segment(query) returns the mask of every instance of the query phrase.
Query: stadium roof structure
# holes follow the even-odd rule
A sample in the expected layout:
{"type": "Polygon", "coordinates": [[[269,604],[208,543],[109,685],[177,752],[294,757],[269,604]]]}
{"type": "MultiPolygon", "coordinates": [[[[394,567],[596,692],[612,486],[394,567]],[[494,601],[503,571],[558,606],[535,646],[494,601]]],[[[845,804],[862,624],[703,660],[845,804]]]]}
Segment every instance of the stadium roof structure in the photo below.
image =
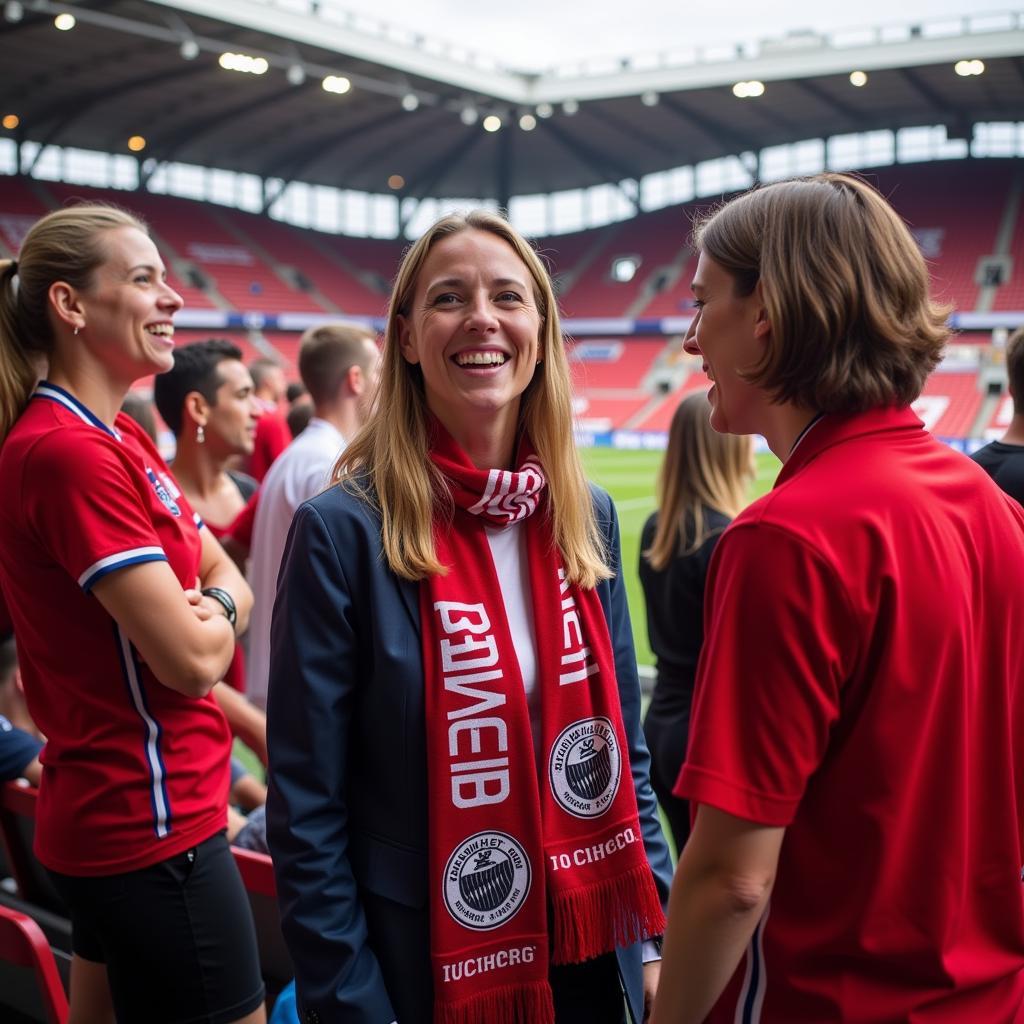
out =
{"type": "Polygon", "coordinates": [[[17,139],[124,154],[131,136],[144,136],[141,182],[162,162],[179,162],[253,173],[273,183],[266,191],[267,208],[291,180],[401,196],[489,198],[506,205],[507,198],[615,182],[629,195],[642,175],[725,156],[756,153],[766,147],[839,134],[918,125],[946,125],[949,137],[968,138],[976,121],[1019,121],[1024,111],[1024,10],[827,35],[797,33],[741,49],[701,51],[687,47],[682,16],[677,39],[653,57],[534,73],[519,72],[409,32],[367,31],[358,20],[325,0],[86,0],[76,4],[6,0],[0,27],[0,104],[18,114],[17,139]],[[763,94],[739,99],[733,86],[750,81],[764,85],[763,94]],[[961,77],[954,63],[984,60],[984,73],[961,77]],[[56,31],[55,15],[75,15],[74,31],[56,31]],[[324,78],[332,76],[344,93],[325,91],[324,78]],[[866,73],[866,86],[851,85],[853,71],[866,73]],[[238,69],[224,70],[222,54],[238,69]]]}

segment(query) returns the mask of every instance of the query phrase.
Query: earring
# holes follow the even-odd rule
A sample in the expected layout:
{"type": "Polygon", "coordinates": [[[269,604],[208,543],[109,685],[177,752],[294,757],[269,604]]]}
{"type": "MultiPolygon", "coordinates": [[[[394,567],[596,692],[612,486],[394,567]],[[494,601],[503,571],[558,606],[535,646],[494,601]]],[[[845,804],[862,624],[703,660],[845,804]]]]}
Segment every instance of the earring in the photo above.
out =
{"type": "Polygon", "coordinates": [[[80,330],[80,326],[75,326],[73,333],[74,337],[78,335],[80,330]]]}
{"type": "Polygon", "coordinates": [[[196,429],[196,443],[202,446],[205,442],[205,431],[203,425],[199,424],[196,429]]]}

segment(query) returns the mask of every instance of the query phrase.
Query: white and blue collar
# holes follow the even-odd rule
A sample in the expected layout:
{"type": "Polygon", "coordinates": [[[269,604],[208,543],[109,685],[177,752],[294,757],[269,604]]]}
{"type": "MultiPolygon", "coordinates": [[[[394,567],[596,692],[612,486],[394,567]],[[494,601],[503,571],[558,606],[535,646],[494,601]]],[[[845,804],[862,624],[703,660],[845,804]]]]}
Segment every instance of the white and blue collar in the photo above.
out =
{"type": "Polygon", "coordinates": [[[52,401],[65,407],[85,422],[102,430],[121,442],[122,436],[115,428],[109,427],[73,395],[59,386],[44,380],[39,382],[33,394],[34,398],[42,398],[52,401]]]}

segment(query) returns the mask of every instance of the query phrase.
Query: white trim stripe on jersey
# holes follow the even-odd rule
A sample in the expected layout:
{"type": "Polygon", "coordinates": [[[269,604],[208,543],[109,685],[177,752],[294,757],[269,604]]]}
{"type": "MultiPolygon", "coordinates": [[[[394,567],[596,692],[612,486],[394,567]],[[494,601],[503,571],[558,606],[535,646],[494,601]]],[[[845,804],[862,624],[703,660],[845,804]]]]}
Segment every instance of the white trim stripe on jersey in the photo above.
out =
{"type": "Polygon", "coordinates": [[[193,519],[197,528],[201,529],[206,525],[198,513],[193,513],[193,519]]]}
{"type": "Polygon", "coordinates": [[[737,1003],[734,1018],[734,1024],[759,1024],[761,1017],[767,984],[767,976],[763,945],[764,932],[770,909],[770,902],[756,927],[746,952],[746,972],[737,1003]]]}
{"type": "Polygon", "coordinates": [[[153,561],[167,561],[167,557],[162,547],[156,546],[150,546],[131,549],[102,558],[87,568],[78,578],[78,583],[87,594],[99,579],[111,572],[130,565],[153,561]]]}
{"type": "Polygon", "coordinates": [[[165,838],[171,832],[169,803],[166,790],[166,772],[160,752],[161,728],[148,710],[134,650],[120,626],[114,621],[114,630],[122,669],[135,709],[145,724],[146,732],[145,754],[150,775],[154,830],[158,838],[165,838]]]}

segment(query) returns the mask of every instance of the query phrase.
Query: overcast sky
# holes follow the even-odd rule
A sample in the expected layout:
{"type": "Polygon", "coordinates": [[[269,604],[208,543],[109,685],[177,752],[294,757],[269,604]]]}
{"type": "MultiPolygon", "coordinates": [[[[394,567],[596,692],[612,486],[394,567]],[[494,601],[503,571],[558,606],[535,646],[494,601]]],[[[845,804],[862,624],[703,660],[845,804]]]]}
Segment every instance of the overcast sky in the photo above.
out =
{"type": "Polygon", "coordinates": [[[1015,6],[1006,0],[982,0],[971,5],[963,0],[859,0],[854,4],[832,0],[774,0],[707,0],[699,4],[688,0],[595,0],[515,0],[503,4],[482,0],[339,0],[339,6],[387,21],[497,57],[507,67],[525,70],[572,62],[585,57],[618,56],[678,47],[739,43],[780,36],[794,29],[830,30],[938,19],[981,11],[1003,11],[1015,6]]]}

